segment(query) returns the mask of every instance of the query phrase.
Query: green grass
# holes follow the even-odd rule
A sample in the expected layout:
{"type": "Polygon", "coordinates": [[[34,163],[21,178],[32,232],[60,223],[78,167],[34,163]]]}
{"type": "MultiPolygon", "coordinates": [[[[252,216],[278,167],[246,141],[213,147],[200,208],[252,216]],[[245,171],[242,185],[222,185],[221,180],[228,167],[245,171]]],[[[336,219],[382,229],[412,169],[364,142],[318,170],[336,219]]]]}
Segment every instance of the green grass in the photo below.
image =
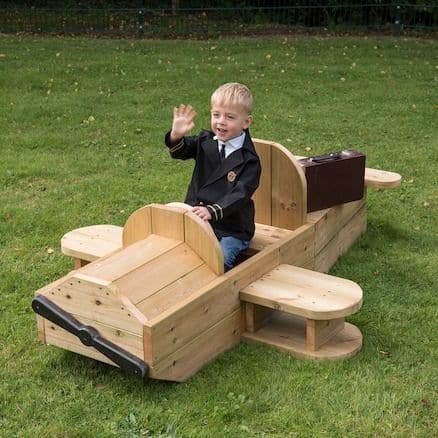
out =
{"type": "Polygon", "coordinates": [[[327,38],[220,39],[213,41],[131,41],[77,38],[0,36],[0,332],[0,436],[92,437],[97,436],[240,436],[432,436],[437,434],[438,395],[437,267],[438,57],[437,41],[383,38],[327,38]],[[60,349],[44,346],[37,341],[35,318],[30,306],[34,291],[71,270],[71,261],[61,254],[59,240],[66,231],[86,225],[104,223],[123,225],[130,213],[147,203],[183,200],[192,164],[171,161],[163,145],[163,135],[170,126],[173,105],[190,102],[198,112],[197,128],[209,127],[209,96],[216,87],[226,81],[240,81],[251,87],[256,101],[252,136],[280,142],[297,154],[315,154],[352,147],[367,153],[367,166],[400,172],[405,180],[398,190],[368,193],[368,231],[332,269],[332,273],[358,282],[364,290],[364,308],[348,319],[360,328],[365,338],[362,352],[346,362],[321,363],[299,360],[267,348],[241,344],[219,357],[184,384],[155,381],[139,382],[116,369],[60,349]]]}

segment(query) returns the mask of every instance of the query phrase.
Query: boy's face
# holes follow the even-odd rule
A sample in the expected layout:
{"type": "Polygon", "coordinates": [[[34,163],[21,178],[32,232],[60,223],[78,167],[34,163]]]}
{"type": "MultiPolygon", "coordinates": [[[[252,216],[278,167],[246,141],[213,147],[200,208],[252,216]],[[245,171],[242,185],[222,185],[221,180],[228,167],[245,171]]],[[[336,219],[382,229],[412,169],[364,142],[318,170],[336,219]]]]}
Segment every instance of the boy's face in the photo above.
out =
{"type": "Polygon", "coordinates": [[[244,129],[248,128],[252,121],[252,116],[246,113],[246,111],[241,107],[237,105],[227,105],[213,104],[211,110],[211,128],[212,130],[220,141],[225,142],[241,135],[244,129]]]}

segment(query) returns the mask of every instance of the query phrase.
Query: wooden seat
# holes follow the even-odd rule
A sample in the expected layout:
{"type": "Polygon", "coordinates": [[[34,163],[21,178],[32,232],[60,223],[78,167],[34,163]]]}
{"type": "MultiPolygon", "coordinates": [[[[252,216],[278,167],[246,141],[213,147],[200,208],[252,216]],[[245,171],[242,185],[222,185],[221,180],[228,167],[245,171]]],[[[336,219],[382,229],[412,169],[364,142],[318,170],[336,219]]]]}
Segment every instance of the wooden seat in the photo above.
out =
{"type": "Polygon", "coordinates": [[[274,269],[240,291],[240,299],[245,302],[246,328],[243,339],[254,342],[270,345],[299,357],[305,357],[317,359],[339,359],[351,357],[362,347],[362,335],[356,327],[345,322],[345,317],[357,311],[362,305],[362,289],[352,281],[285,264],[274,269]]]}

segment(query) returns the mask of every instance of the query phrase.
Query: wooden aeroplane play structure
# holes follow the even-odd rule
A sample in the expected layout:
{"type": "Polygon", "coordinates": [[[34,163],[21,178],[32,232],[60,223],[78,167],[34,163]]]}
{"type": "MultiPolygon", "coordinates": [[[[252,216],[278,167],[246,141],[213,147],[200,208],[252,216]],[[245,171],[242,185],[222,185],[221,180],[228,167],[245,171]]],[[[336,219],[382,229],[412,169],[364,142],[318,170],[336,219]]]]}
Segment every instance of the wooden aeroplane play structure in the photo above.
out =
{"type": "MultiPolygon", "coordinates": [[[[37,315],[38,336],[41,341],[117,366],[137,376],[183,382],[215,357],[243,340],[276,347],[297,357],[334,360],[348,358],[356,354],[362,346],[362,335],[359,329],[344,320],[362,306],[362,290],[355,282],[325,274],[366,229],[366,198],[307,214],[306,176],[296,157],[284,147],[274,142],[254,140],[262,164],[261,183],[254,196],[256,211],[256,233],[243,259],[236,267],[224,273],[223,256],[218,242],[209,224],[201,220],[182,204],[148,205],[134,212],[123,227],[111,225],[93,225],[68,232],[60,241],[63,253],[75,259],[75,270],[37,291],[32,306],[37,315]]],[[[400,186],[401,177],[396,173],[365,169],[365,186],[382,189],[400,186]]]]}

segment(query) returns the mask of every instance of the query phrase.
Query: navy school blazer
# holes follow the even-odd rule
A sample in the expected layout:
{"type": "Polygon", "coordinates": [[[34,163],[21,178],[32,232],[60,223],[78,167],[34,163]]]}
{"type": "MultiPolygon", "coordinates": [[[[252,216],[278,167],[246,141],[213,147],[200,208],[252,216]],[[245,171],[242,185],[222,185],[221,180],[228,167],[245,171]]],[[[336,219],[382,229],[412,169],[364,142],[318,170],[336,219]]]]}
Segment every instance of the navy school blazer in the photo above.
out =
{"type": "Polygon", "coordinates": [[[242,240],[249,240],[253,237],[255,230],[254,218],[255,212],[252,197],[259,184],[261,169],[261,164],[248,130],[247,129],[243,146],[229,155],[225,160],[221,160],[219,153],[217,140],[213,139],[214,133],[203,129],[198,136],[183,137],[176,145],[170,141],[170,131],[165,135],[165,143],[173,159],[195,159],[195,165],[184,203],[194,206],[202,205],[208,208],[212,217],[210,222],[217,237],[232,236],[242,240]]]}

